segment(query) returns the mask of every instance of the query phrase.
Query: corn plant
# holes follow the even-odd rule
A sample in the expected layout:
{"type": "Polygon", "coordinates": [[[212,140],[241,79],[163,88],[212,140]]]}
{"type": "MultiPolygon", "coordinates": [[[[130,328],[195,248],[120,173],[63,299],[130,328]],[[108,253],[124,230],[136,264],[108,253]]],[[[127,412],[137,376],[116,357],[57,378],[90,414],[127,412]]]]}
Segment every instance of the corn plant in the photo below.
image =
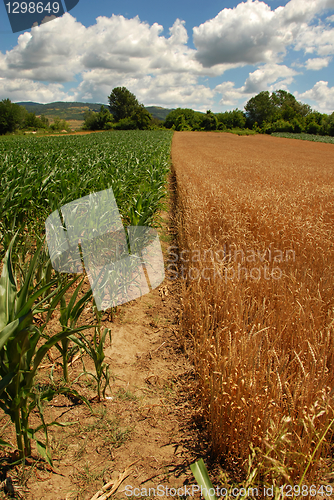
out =
{"type": "Polygon", "coordinates": [[[217,500],[213,486],[208,474],[208,472],[203,460],[202,458],[196,462],[190,465],[191,470],[193,475],[201,489],[201,495],[204,495],[205,500],[217,500]]]}
{"type": "MultiPolygon", "coordinates": [[[[78,327],[76,327],[78,319],[79,319],[87,303],[92,295],[92,290],[90,289],[76,302],[79,293],[84,282],[84,277],[74,291],[67,305],[64,295],[61,296],[60,301],[60,317],[59,319],[63,332],[69,332],[71,336],[81,331],[92,327],[92,325],[85,325],[78,327]]],[[[65,382],[69,383],[68,368],[68,362],[71,357],[78,348],[77,346],[73,346],[70,349],[71,339],[69,336],[65,336],[60,342],[55,344],[62,357],[63,375],[65,382]]],[[[41,330],[43,331],[54,310],[55,304],[52,304],[46,317],[46,320],[41,330]]],[[[49,340],[51,338],[46,334],[42,335],[49,340]]],[[[64,279],[67,280],[67,275],[64,279]]]]}
{"type": "Polygon", "coordinates": [[[101,321],[101,314],[95,309],[98,320],[98,324],[95,328],[93,339],[93,342],[80,332],[79,333],[80,338],[73,336],[69,338],[88,354],[94,362],[95,370],[95,374],[88,372],[85,370],[77,377],[77,381],[84,374],[93,376],[97,383],[97,393],[98,401],[101,401],[101,392],[104,399],[106,390],[109,385],[110,378],[109,365],[104,362],[105,357],[104,350],[104,345],[107,334],[109,334],[109,338],[111,342],[111,333],[110,329],[104,328],[102,332],[101,321]],[[104,386],[103,383],[103,378],[104,380],[104,386]]]}
{"type": "Polygon", "coordinates": [[[11,242],[3,260],[3,268],[0,282],[0,406],[11,419],[15,425],[17,446],[20,458],[24,458],[31,454],[31,439],[35,440],[40,454],[51,463],[51,459],[47,447],[47,430],[50,425],[63,425],[56,422],[46,424],[43,417],[43,402],[51,400],[56,393],[69,391],[66,389],[48,388],[40,393],[35,390],[35,378],[39,366],[47,352],[55,345],[71,334],[71,330],[67,329],[53,336],[41,345],[42,333],[34,322],[34,314],[44,311],[43,304],[52,298],[49,308],[49,316],[68,289],[77,279],[76,277],[60,290],[58,286],[45,297],[45,293],[58,284],[56,279],[44,284],[34,282],[38,265],[38,259],[43,245],[39,246],[30,262],[27,272],[18,291],[12,265],[12,252],[15,237],[11,242]],[[39,412],[42,424],[33,430],[29,424],[29,416],[35,407],[39,412]],[[36,434],[43,429],[45,433],[46,442],[42,442],[36,434]]]}

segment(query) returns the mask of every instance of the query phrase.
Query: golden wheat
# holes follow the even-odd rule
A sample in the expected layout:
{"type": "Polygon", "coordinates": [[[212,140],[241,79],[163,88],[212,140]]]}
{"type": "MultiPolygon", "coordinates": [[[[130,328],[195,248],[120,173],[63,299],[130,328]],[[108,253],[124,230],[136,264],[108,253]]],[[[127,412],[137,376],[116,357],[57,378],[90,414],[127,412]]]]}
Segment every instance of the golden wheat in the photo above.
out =
{"type": "MultiPolygon", "coordinates": [[[[179,271],[183,287],[181,327],[183,335],[190,335],[193,340],[196,366],[200,381],[200,400],[206,413],[214,450],[226,459],[237,460],[246,469],[251,444],[258,450],[258,465],[265,480],[295,481],[300,477],[323,431],[333,418],[334,356],[334,231],[334,150],[332,145],[309,144],[264,136],[240,137],[223,134],[176,133],[173,140],[172,157],[177,183],[177,214],[179,241],[179,271]]],[[[306,480],[319,479],[331,439],[328,435],[308,470],[306,480]]]]}

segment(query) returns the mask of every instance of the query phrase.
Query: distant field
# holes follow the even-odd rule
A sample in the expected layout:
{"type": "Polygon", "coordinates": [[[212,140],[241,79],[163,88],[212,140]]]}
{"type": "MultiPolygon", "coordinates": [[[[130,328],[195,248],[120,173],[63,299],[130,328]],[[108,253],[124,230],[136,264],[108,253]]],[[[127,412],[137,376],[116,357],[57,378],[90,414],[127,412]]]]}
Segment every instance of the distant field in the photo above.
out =
{"type": "Polygon", "coordinates": [[[67,121],[69,124],[71,129],[74,130],[78,130],[83,126],[84,120],[67,120],[67,121]]]}
{"type": "Polygon", "coordinates": [[[327,136],[323,136],[311,134],[301,133],[300,134],[294,133],[288,133],[279,132],[275,133],[272,133],[271,136],[279,137],[288,138],[318,142],[330,143],[334,144],[334,137],[327,136]]]}

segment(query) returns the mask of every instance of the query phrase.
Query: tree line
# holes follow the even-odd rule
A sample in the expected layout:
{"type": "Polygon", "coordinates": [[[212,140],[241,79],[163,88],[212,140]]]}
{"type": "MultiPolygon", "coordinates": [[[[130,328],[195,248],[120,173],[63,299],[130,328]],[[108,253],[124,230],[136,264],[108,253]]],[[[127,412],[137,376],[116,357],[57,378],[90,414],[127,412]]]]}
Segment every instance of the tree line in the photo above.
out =
{"type": "Polygon", "coordinates": [[[245,112],[238,109],[214,114],[209,109],[205,114],[189,109],[179,108],[170,112],[166,119],[164,124],[166,128],[172,128],[176,130],[229,130],[238,129],[243,130],[248,129],[260,133],[288,132],[295,133],[305,132],[311,134],[327,135],[334,136],[334,112],[329,115],[312,110],[310,106],[297,101],[293,95],[284,90],[279,90],[274,92],[263,91],[250,99],[245,106],[245,112]]]}
{"type": "Polygon", "coordinates": [[[42,115],[38,117],[32,112],[28,112],[23,106],[13,103],[8,99],[3,99],[0,103],[0,135],[16,132],[20,130],[47,130],[54,131],[69,130],[69,126],[67,122],[58,118],[57,117],[51,125],[48,119],[42,115]]]}
{"type": "MultiPolygon", "coordinates": [[[[109,108],[102,105],[99,112],[94,112],[90,110],[84,113],[84,117],[83,130],[102,130],[121,129],[123,130],[156,128],[160,122],[152,117],[152,116],[129,90],[124,87],[116,87],[112,91],[108,98],[109,102],[109,108]]],[[[12,133],[21,130],[35,130],[44,129],[52,131],[69,130],[69,126],[67,122],[58,118],[50,125],[48,119],[44,116],[38,117],[32,112],[28,112],[23,106],[13,103],[9,99],[5,99],[0,102],[0,134],[12,133]]]]}
{"type": "MultiPolygon", "coordinates": [[[[238,109],[217,113],[208,110],[205,114],[186,108],[178,108],[170,112],[164,121],[154,119],[151,115],[130,91],[124,87],[115,87],[108,97],[109,107],[101,106],[100,112],[85,111],[83,129],[88,130],[119,130],[167,128],[180,131],[189,130],[207,131],[218,130],[251,130],[260,133],[287,132],[316,134],[334,136],[334,112],[329,115],[312,110],[310,106],[297,101],[293,95],[284,90],[278,90],[274,92],[264,91],[251,98],[245,106],[244,111],[238,109]]],[[[38,117],[33,113],[28,111],[22,106],[13,103],[8,99],[4,99],[0,104],[0,134],[10,133],[22,129],[26,130],[49,129],[55,131],[68,130],[69,126],[65,121],[58,118],[50,125],[47,118],[43,116],[38,117]]]]}

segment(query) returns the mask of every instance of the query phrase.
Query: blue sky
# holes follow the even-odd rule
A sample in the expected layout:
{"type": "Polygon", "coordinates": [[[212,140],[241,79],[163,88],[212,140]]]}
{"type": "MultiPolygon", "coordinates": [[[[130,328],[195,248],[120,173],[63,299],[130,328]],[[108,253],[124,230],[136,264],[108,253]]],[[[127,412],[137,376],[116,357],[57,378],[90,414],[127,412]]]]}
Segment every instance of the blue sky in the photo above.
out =
{"type": "Polygon", "coordinates": [[[119,2],[107,0],[80,0],[77,6],[59,18],[29,30],[12,34],[4,3],[0,3],[0,99],[9,98],[14,102],[25,101],[43,102],[72,101],[107,103],[107,97],[115,86],[125,86],[145,105],[156,105],[170,108],[187,107],[203,111],[210,109],[215,112],[243,107],[250,98],[261,91],[284,89],[294,94],[297,99],[324,113],[332,113],[334,109],[334,0],[246,0],[242,2],[230,0],[187,0],[163,2],[123,0],[119,2]]]}

